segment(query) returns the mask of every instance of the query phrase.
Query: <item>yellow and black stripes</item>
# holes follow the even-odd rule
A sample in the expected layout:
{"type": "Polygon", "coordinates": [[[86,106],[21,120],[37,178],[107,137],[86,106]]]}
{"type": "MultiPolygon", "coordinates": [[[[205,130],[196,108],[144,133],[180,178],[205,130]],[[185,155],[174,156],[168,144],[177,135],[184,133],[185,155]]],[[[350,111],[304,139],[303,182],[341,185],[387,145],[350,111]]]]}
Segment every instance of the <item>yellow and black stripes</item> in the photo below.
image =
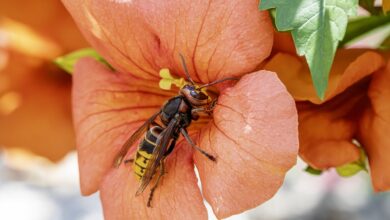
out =
{"type": "Polygon", "coordinates": [[[146,169],[150,159],[152,156],[153,151],[156,146],[157,138],[160,133],[161,133],[162,129],[162,128],[158,126],[153,126],[155,127],[150,128],[147,132],[144,139],[141,142],[137,151],[135,161],[134,159],[134,164],[133,168],[137,178],[140,179],[144,176],[146,169]]]}

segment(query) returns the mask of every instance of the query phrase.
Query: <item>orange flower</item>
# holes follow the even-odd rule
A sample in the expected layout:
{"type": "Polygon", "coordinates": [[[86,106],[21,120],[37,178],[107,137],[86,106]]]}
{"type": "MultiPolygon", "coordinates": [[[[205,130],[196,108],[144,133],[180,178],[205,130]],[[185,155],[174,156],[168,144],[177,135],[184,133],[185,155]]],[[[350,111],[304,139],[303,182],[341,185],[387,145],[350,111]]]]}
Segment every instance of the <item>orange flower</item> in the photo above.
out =
{"type": "Polygon", "coordinates": [[[369,157],[372,178],[375,190],[380,191],[390,190],[390,143],[388,135],[390,131],[390,107],[389,103],[390,91],[390,61],[388,61],[386,69],[378,72],[374,74],[368,89],[368,97],[370,101],[370,107],[364,110],[359,126],[359,139],[365,148],[369,157]]]}
{"type": "MultiPolygon", "coordinates": [[[[269,54],[272,46],[272,26],[267,13],[258,11],[258,1],[253,0],[237,1],[192,1],[188,0],[152,1],[99,1],[63,0],[89,42],[113,65],[117,72],[112,72],[103,66],[90,59],[81,60],[76,66],[74,75],[73,104],[82,193],[87,195],[100,190],[105,219],[206,219],[207,214],[194,171],[194,163],[199,171],[203,195],[211,205],[217,217],[224,218],[256,206],[272,197],[282,183],[285,174],[295,163],[298,149],[297,116],[293,100],[274,73],[263,71],[243,75],[254,70],[269,54]],[[121,166],[118,170],[112,167],[115,155],[128,137],[149,117],[159,109],[165,101],[178,93],[160,90],[158,73],[161,68],[168,68],[177,75],[184,76],[178,53],[184,54],[192,78],[199,83],[205,83],[230,76],[243,76],[235,86],[225,85],[220,91],[220,97],[212,119],[204,117],[200,122],[191,125],[191,135],[200,147],[218,157],[217,163],[211,162],[198,153],[194,154],[186,142],[181,140],[172,154],[167,159],[167,172],[161,185],[157,188],[153,202],[153,208],[146,208],[147,192],[136,198],[135,193],[139,184],[127,166],[121,166]]],[[[135,147],[127,157],[132,157],[135,147]]]]}
{"type": "Polygon", "coordinates": [[[58,0],[42,1],[38,0],[24,1],[18,0],[14,1],[0,1],[0,134],[0,145],[7,147],[19,147],[54,160],[59,160],[70,150],[74,148],[74,137],[71,117],[70,94],[71,81],[69,76],[51,64],[51,60],[60,55],[85,45],[85,42],[63,5],[58,0]]]}
{"type": "MultiPolygon", "coordinates": [[[[277,73],[297,102],[299,120],[300,156],[311,166],[318,169],[327,169],[331,167],[337,167],[358,160],[359,156],[359,149],[353,141],[357,140],[363,147],[368,155],[373,183],[375,190],[381,191],[390,189],[390,158],[388,158],[390,148],[390,144],[387,140],[386,135],[390,130],[390,122],[386,120],[390,115],[388,103],[390,82],[388,78],[390,73],[389,68],[382,70],[385,64],[381,55],[373,51],[360,49],[338,50],[330,75],[329,86],[326,92],[325,100],[320,100],[316,95],[311,80],[309,70],[304,60],[292,54],[278,53],[266,64],[265,69],[273,71],[277,73]]],[[[282,45],[288,45],[285,41],[282,45]]]]}

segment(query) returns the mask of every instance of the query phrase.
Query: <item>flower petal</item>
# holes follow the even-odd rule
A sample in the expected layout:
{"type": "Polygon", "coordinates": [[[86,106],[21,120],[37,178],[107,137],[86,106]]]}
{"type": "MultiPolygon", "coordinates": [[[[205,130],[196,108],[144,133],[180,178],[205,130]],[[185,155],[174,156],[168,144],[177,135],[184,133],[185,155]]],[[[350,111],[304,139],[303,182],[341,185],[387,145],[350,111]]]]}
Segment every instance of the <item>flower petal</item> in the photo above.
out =
{"type": "Polygon", "coordinates": [[[281,32],[275,31],[274,36],[273,53],[275,54],[279,52],[286,53],[288,53],[292,55],[296,55],[296,49],[291,34],[288,32],[281,32]]]}
{"type": "Polygon", "coordinates": [[[297,102],[298,113],[299,117],[299,133],[300,147],[299,152],[301,157],[314,168],[321,169],[327,169],[331,167],[337,167],[357,160],[360,154],[358,148],[352,141],[357,138],[358,124],[359,119],[367,105],[368,99],[366,95],[369,79],[365,79],[350,87],[342,93],[321,105],[317,105],[309,102],[297,102]]]}
{"type": "Polygon", "coordinates": [[[211,205],[218,218],[224,218],[256,206],[271,198],[281,186],[286,172],[295,164],[298,151],[298,133],[297,114],[294,101],[275,74],[267,71],[259,71],[245,76],[233,87],[222,92],[214,113],[214,120],[206,129],[202,130],[200,137],[200,146],[207,151],[217,156],[217,163],[211,162],[198,152],[195,157],[196,165],[199,171],[203,189],[204,196],[211,205]]]}
{"type": "Polygon", "coordinates": [[[52,59],[64,53],[86,46],[86,43],[79,31],[76,27],[71,17],[59,0],[48,0],[44,1],[38,0],[32,0],[28,1],[20,0],[12,1],[0,1],[0,28],[2,32],[8,35],[10,47],[28,55],[41,58],[52,59]],[[49,47],[41,48],[48,45],[49,47]]]}
{"type": "Polygon", "coordinates": [[[8,60],[5,68],[0,71],[0,147],[19,147],[45,157],[54,161],[60,160],[64,155],[75,147],[74,138],[74,133],[72,125],[70,95],[71,83],[71,79],[69,75],[45,65],[36,66],[31,64],[31,57],[27,57],[14,52],[8,52],[8,60]]]}
{"type": "Polygon", "coordinates": [[[320,170],[324,170],[333,167],[337,167],[359,160],[359,150],[356,145],[353,144],[351,140],[320,140],[313,138],[309,144],[302,144],[302,148],[304,149],[300,149],[300,156],[312,167],[320,170]],[[317,140],[319,143],[312,143],[317,140]]]}
{"type": "Polygon", "coordinates": [[[328,89],[327,88],[325,99],[321,101],[317,96],[312,83],[309,69],[304,59],[290,54],[282,53],[277,54],[266,64],[265,69],[276,72],[289,91],[297,101],[309,101],[316,104],[323,103],[341,93],[355,83],[378,70],[384,66],[384,60],[379,54],[371,51],[359,49],[351,49],[347,50],[339,50],[336,54],[335,60],[330,73],[328,89]]]}
{"type": "Polygon", "coordinates": [[[103,177],[113,165],[114,157],[128,137],[147,119],[156,112],[167,99],[174,95],[170,92],[162,91],[158,86],[158,81],[150,81],[137,79],[127,74],[112,72],[102,65],[91,59],[83,59],[75,67],[73,91],[73,105],[74,121],[76,132],[76,140],[79,157],[79,164],[81,183],[81,189],[83,194],[90,194],[96,191],[103,177]]]}
{"type": "Polygon", "coordinates": [[[206,82],[232,75],[241,75],[252,70],[268,56],[271,50],[273,38],[273,28],[267,12],[258,11],[258,0],[231,1],[219,0],[214,1],[206,0],[169,0],[165,1],[147,0],[117,1],[97,0],[62,0],[90,43],[118,70],[122,72],[131,72],[138,77],[150,79],[156,78],[160,69],[166,66],[176,74],[185,75],[179,57],[179,53],[184,54],[190,72],[195,81],[206,82]]]}
{"type": "Polygon", "coordinates": [[[49,0],[45,1],[35,0],[26,1],[20,0],[13,1],[0,1],[0,8],[0,145],[6,147],[19,147],[54,161],[59,160],[75,147],[70,104],[71,77],[54,66],[51,61],[60,54],[87,45],[65,8],[58,0],[49,0]]]}
{"type": "Polygon", "coordinates": [[[374,74],[368,91],[368,95],[370,99],[371,107],[367,109],[362,118],[360,125],[360,140],[367,152],[369,158],[372,180],[375,191],[384,191],[390,189],[390,141],[389,137],[390,131],[390,101],[389,103],[390,95],[390,63],[389,61],[385,70],[374,74]]]}
{"type": "Polygon", "coordinates": [[[118,169],[110,171],[105,178],[101,187],[101,198],[103,205],[105,219],[109,220],[114,219],[203,219],[207,219],[207,212],[199,189],[197,185],[197,180],[195,176],[191,147],[187,144],[183,142],[176,147],[176,150],[166,159],[166,173],[155,191],[152,202],[152,208],[147,208],[146,206],[149,195],[151,183],[140,196],[134,196],[140,183],[136,179],[131,168],[121,167],[118,169]]]}
{"type": "Polygon", "coordinates": [[[0,8],[0,143],[1,147],[19,147],[54,161],[58,161],[71,150],[75,147],[71,113],[70,99],[71,77],[54,66],[51,61],[65,51],[73,50],[86,44],[65,8],[58,0],[41,1],[37,0],[26,1],[20,0],[14,1],[0,1],[0,8]]]}
{"type": "Polygon", "coordinates": [[[289,91],[297,101],[303,101],[307,100],[313,103],[303,102],[298,102],[300,151],[300,156],[313,167],[320,169],[326,169],[343,165],[356,160],[359,158],[359,151],[356,145],[352,143],[352,139],[357,138],[357,121],[361,114],[367,103],[366,93],[368,82],[363,79],[380,69],[384,64],[383,58],[377,53],[367,50],[349,49],[351,50],[339,50],[336,55],[335,61],[332,67],[329,80],[329,86],[324,100],[320,100],[316,94],[311,79],[309,69],[303,59],[286,53],[280,53],[274,56],[270,62],[265,66],[265,69],[276,71],[281,79],[286,85],[289,91]]]}
{"type": "Polygon", "coordinates": [[[356,118],[351,119],[347,117],[357,105],[351,105],[348,103],[342,103],[350,108],[342,108],[343,106],[338,106],[334,108],[322,109],[314,105],[309,108],[300,108],[301,104],[298,104],[299,122],[300,156],[311,166],[318,169],[326,169],[343,165],[355,161],[359,158],[359,151],[356,145],[352,143],[356,130],[356,118]]]}

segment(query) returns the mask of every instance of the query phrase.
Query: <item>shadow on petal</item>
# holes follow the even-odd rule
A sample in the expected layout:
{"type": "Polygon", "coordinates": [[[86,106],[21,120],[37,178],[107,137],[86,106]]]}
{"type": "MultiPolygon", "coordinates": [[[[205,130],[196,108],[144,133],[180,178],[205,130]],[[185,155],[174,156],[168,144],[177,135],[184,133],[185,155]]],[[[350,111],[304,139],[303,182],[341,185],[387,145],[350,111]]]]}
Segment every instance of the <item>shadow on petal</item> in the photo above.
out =
{"type": "Polygon", "coordinates": [[[296,55],[296,49],[291,34],[288,32],[279,32],[275,30],[274,37],[273,51],[272,52],[273,54],[282,53],[288,53],[292,55],[296,55]]]}

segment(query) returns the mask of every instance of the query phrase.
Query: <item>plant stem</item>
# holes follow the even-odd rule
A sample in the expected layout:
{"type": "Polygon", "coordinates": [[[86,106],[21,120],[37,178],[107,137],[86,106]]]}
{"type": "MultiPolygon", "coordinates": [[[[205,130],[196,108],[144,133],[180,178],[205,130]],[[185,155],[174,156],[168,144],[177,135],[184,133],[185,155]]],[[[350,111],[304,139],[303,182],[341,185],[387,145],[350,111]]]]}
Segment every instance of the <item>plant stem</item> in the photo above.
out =
{"type": "Polygon", "coordinates": [[[388,15],[377,16],[361,17],[354,20],[350,21],[347,27],[346,33],[343,40],[340,42],[339,47],[343,47],[344,45],[357,38],[367,33],[368,32],[380,27],[386,25],[390,24],[390,13],[386,14],[388,15]]]}

